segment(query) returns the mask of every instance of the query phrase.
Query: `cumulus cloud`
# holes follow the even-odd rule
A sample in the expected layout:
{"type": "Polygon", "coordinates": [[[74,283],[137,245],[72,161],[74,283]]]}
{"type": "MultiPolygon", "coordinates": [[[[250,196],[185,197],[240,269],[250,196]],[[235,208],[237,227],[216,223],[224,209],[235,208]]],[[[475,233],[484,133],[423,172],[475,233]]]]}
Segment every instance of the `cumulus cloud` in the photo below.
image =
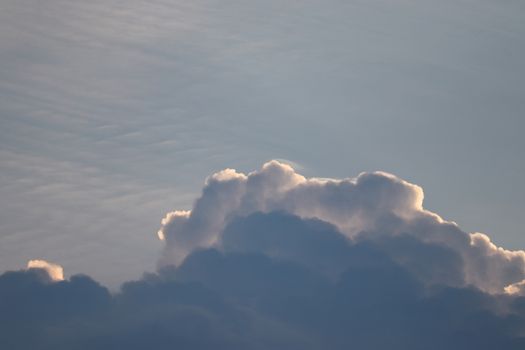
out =
{"type": "Polygon", "coordinates": [[[458,226],[423,208],[423,189],[391,175],[379,172],[361,174],[356,178],[344,180],[307,178],[297,173],[291,166],[274,161],[264,164],[261,170],[246,174],[227,169],[210,176],[191,211],[172,211],[163,220],[158,235],[166,244],[157,272],[145,274],[141,279],[124,283],[119,291],[113,294],[87,276],[75,275],[64,281],[61,268],[44,261],[31,261],[27,269],[0,274],[0,343],[12,349],[142,349],[146,348],[167,349],[338,349],[407,350],[521,349],[525,348],[525,310],[523,252],[505,250],[494,245],[486,234],[463,232],[458,226]]]}
{"type": "Polygon", "coordinates": [[[27,264],[27,269],[42,269],[48,274],[50,279],[54,281],[60,281],[64,280],[63,267],[57,264],[51,263],[47,261],[43,260],[30,260],[27,264]]]}
{"type": "Polygon", "coordinates": [[[506,287],[525,278],[525,251],[511,251],[495,246],[486,235],[479,233],[470,234],[463,231],[454,223],[444,220],[438,215],[423,208],[424,193],[421,187],[407,182],[393,175],[382,172],[363,173],[355,178],[342,179],[306,178],[298,173],[289,165],[274,160],[263,165],[261,169],[246,175],[231,169],[227,169],[214,174],[207,179],[201,195],[196,201],[191,211],[168,213],[163,220],[159,235],[167,244],[160,265],[180,264],[188,254],[196,249],[214,247],[222,249],[224,230],[235,218],[259,212],[281,211],[307,219],[315,218],[332,225],[351,242],[371,241],[382,242],[382,247],[398,261],[416,267],[425,262],[425,256],[415,257],[415,252],[396,253],[395,247],[387,245],[388,238],[407,236],[422,244],[433,244],[447,249],[461,261],[461,265],[448,274],[442,271],[439,275],[420,276],[432,283],[449,283],[451,275],[463,272],[461,280],[456,279],[453,285],[472,285],[489,293],[503,293],[506,287]]]}

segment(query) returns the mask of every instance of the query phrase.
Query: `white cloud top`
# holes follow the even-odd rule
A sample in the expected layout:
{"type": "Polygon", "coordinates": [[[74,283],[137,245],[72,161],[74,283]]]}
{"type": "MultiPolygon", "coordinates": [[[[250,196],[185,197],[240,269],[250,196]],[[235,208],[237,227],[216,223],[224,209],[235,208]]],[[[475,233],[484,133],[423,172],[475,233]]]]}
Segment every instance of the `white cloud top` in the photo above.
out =
{"type": "MultiPolygon", "coordinates": [[[[522,281],[525,277],[525,251],[511,251],[495,246],[487,235],[476,233],[469,234],[463,231],[454,223],[443,220],[440,216],[423,208],[424,193],[421,187],[407,182],[393,175],[382,172],[362,173],[355,178],[339,179],[306,178],[298,173],[289,165],[270,160],[259,170],[246,175],[231,169],[226,169],[208,177],[201,195],[195,202],[191,211],[175,211],[167,214],[157,235],[167,244],[159,265],[180,264],[188,254],[197,249],[212,247],[221,248],[221,236],[224,229],[234,218],[260,212],[280,211],[306,218],[316,218],[334,225],[346,238],[354,242],[383,239],[390,237],[409,236],[425,244],[435,244],[448,249],[458,255],[462,263],[462,286],[472,285],[491,294],[509,292],[509,286],[522,281]]],[[[393,248],[386,244],[385,248],[402,264],[409,261],[417,266],[419,257],[396,255],[393,248]]],[[[450,283],[446,276],[427,276],[428,282],[445,284],[450,283]]],[[[407,252],[409,256],[417,252],[407,252]]]]}

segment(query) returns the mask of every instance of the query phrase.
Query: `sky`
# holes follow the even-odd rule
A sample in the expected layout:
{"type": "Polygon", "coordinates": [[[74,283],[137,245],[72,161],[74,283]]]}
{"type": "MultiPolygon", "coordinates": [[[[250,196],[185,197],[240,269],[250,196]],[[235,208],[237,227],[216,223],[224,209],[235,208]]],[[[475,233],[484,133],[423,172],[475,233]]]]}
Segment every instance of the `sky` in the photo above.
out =
{"type": "Polygon", "coordinates": [[[512,0],[374,1],[233,1],[138,1],[0,0],[0,271],[23,269],[28,260],[43,259],[61,264],[67,277],[82,272],[112,289],[149,271],[155,271],[166,244],[156,238],[163,216],[176,209],[191,209],[209,175],[227,167],[246,173],[256,170],[269,159],[282,159],[307,177],[353,178],[364,171],[386,171],[424,188],[424,207],[457,224],[466,232],[486,232],[496,244],[515,251],[525,247],[521,216],[525,209],[523,180],[525,139],[521,136],[525,126],[525,2],[512,0]]]}
{"type": "Polygon", "coordinates": [[[372,350],[525,349],[525,237],[523,233],[525,150],[525,2],[518,0],[288,0],[192,0],[92,0],[0,0],[0,345],[10,349],[154,349],[335,350],[352,348],[372,350]]]}

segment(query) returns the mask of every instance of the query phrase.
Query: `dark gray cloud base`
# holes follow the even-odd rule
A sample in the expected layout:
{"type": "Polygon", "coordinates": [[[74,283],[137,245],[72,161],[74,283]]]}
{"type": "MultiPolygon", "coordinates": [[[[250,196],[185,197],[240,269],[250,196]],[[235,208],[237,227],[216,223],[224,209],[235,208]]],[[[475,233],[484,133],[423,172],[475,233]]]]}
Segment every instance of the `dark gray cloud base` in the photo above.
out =
{"type": "Polygon", "coordinates": [[[212,175],[191,211],[179,211],[168,214],[159,233],[166,245],[157,273],[146,274],[141,280],[124,283],[118,293],[112,293],[89,277],[78,275],[63,280],[59,266],[33,261],[26,270],[8,272],[0,276],[0,344],[9,349],[305,349],[525,349],[525,298],[522,293],[524,275],[522,251],[508,251],[493,245],[485,234],[466,234],[455,225],[424,209],[422,188],[385,173],[367,173],[350,180],[306,179],[287,165],[270,161],[260,170],[247,175],[228,170],[212,175]]]}
{"type": "Polygon", "coordinates": [[[0,5],[0,264],[2,271],[17,268],[36,256],[64,264],[68,271],[84,272],[113,288],[147,270],[153,270],[162,244],[143,234],[157,229],[158,213],[190,205],[205,176],[227,164],[238,169],[255,169],[262,161],[280,156],[300,163],[307,174],[329,174],[338,178],[367,169],[383,169],[423,184],[431,199],[427,205],[471,231],[480,230],[497,233],[498,244],[515,249],[525,247],[520,218],[525,209],[525,186],[520,186],[525,167],[523,154],[525,122],[525,2],[520,0],[433,1],[379,0],[372,1],[310,0],[291,1],[273,0],[90,0],[1,0],[0,5]]]}

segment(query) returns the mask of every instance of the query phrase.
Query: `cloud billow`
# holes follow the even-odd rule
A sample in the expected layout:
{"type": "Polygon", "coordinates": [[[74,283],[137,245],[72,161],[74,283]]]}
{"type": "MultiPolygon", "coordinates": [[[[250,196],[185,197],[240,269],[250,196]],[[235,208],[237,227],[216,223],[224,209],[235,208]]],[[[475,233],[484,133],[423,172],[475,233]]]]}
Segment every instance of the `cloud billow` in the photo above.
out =
{"type": "MultiPolygon", "coordinates": [[[[447,272],[443,271],[421,277],[427,282],[457,286],[471,285],[488,293],[502,293],[510,285],[521,282],[525,277],[525,251],[511,251],[495,246],[485,234],[463,232],[455,223],[445,221],[436,214],[423,209],[423,191],[419,186],[411,184],[390,174],[380,172],[360,174],[357,178],[339,180],[331,179],[306,178],[297,173],[288,165],[274,161],[264,164],[261,170],[246,175],[229,169],[216,173],[208,178],[201,196],[196,201],[193,210],[168,213],[158,235],[167,242],[161,265],[179,264],[194,249],[212,247],[223,248],[224,229],[236,218],[259,212],[264,213],[280,211],[306,219],[314,218],[329,224],[350,242],[374,242],[379,245],[399,263],[409,265],[413,268],[428,264],[427,258],[416,250],[399,252],[399,238],[403,237],[420,245],[429,245],[442,250],[442,264],[448,264],[450,255],[462,262],[447,272]],[[455,276],[453,284],[449,276],[455,276]]],[[[252,239],[259,240],[267,233],[261,232],[252,239]]],[[[234,244],[230,238],[228,245],[234,244]]]]}
{"type": "Polygon", "coordinates": [[[486,235],[465,233],[456,225],[423,208],[422,188],[385,173],[363,173],[356,178],[339,180],[306,178],[287,165],[274,161],[265,164],[261,170],[245,175],[230,169],[211,175],[191,211],[174,211],[163,219],[159,236],[166,244],[156,273],[146,274],[141,280],[126,282],[118,293],[112,294],[87,276],[73,276],[66,280],[53,278],[45,261],[26,270],[5,273],[0,278],[0,342],[12,349],[145,349],[270,349],[521,349],[525,348],[524,252],[505,250],[494,245],[486,235]]]}

